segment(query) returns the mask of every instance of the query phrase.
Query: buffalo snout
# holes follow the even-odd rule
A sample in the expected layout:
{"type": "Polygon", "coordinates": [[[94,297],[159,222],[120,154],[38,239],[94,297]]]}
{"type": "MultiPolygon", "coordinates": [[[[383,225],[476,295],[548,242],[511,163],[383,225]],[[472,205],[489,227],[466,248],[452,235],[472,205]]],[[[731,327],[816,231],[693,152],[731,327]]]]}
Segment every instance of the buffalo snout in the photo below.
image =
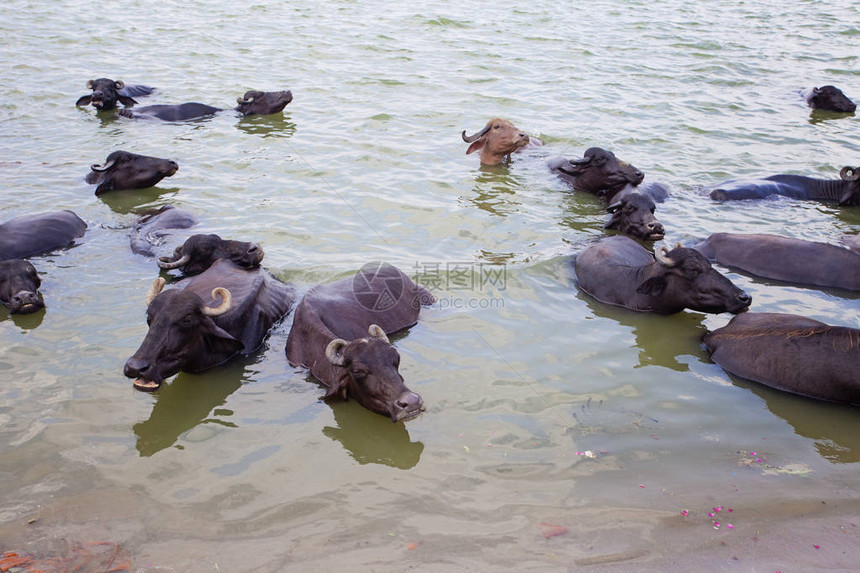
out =
{"type": "Polygon", "coordinates": [[[396,422],[402,420],[407,420],[417,416],[424,410],[423,400],[417,393],[410,391],[405,391],[396,401],[392,408],[391,415],[392,422],[396,422]]]}

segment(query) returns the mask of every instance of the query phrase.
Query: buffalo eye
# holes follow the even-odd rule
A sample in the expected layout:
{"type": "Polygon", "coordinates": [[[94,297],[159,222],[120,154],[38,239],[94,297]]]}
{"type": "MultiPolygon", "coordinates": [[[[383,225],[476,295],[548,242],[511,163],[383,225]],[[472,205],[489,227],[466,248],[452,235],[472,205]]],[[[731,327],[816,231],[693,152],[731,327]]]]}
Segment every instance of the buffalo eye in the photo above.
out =
{"type": "Polygon", "coordinates": [[[359,382],[363,382],[367,378],[368,372],[362,369],[355,369],[352,371],[352,375],[355,381],[359,382]]]}
{"type": "Polygon", "coordinates": [[[685,273],[688,277],[692,278],[696,277],[702,273],[702,269],[699,266],[695,265],[693,266],[689,266],[685,268],[685,273]]]}
{"type": "Polygon", "coordinates": [[[193,315],[190,314],[183,317],[179,322],[179,326],[182,328],[188,328],[193,327],[196,321],[193,315]]]}

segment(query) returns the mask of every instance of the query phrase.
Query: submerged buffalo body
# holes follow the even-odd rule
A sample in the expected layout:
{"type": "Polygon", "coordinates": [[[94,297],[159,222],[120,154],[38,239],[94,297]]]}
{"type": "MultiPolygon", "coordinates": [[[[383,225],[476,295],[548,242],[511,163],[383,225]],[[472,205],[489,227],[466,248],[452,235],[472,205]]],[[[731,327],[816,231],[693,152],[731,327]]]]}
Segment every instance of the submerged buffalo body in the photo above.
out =
{"type": "MultiPolygon", "coordinates": [[[[190,102],[176,105],[156,105],[140,107],[133,110],[126,109],[120,110],[119,115],[130,118],[153,118],[165,121],[183,121],[201,118],[213,115],[223,110],[223,109],[196,102],[190,102]]],[[[238,105],[233,109],[243,116],[273,114],[282,111],[292,100],[292,94],[290,90],[273,92],[249,91],[237,99],[238,105]]]]}
{"type": "Polygon", "coordinates": [[[259,266],[264,256],[264,251],[258,243],[223,239],[216,234],[197,234],[188,238],[183,245],[176,248],[172,257],[160,257],[158,263],[159,267],[166,270],[180,269],[185,275],[199,274],[211,266],[216,260],[227,259],[242,267],[251,268],[259,266]]]}
{"type": "Polygon", "coordinates": [[[717,233],[693,247],[700,252],[709,260],[761,277],[794,283],[852,290],[860,290],[860,255],[848,249],[828,244],[766,234],[745,234],[717,233]]]}
{"type": "Polygon", "coordinates": [[[154,88],[143,85],[127,85],[122,81],[105,78],[87,80],[86,87],[93,93],[80,97],[75,104],[81,106],[91,105],[101,111],[108,111],[116,108],[118,102],[130,107],[138,103],[132,98],[153,94],[154,88]]]}
{"type": "Polygon", "coordinates": [[[830,325],[798,315],[774,313],[745,313],[732,318],[728,325],[705,335],[704,342],[714,361],[731,374],[781,390],[819,399],[860,405],[860,329],[830,325]]]}
{"type": "Polygon", "coordinates": [[[45,253],[68,246],[76,239],[83,235],[87,227],[86,223],[70,210],[48,212],[32,215],[26,215],[14,218],[0,224],[0,260],[25,258],[45,253]]]}
{"type": "Polygon", "coordinates": [[[699,252],[679,245],[670,251],[664,247],[659,250],[656,257],[635,241],[625,236],[614,236],[602,239],[576,256],[574,262],[576,276],[581,289],[599,301],[641,311],[669,314],[681,311],[685,308],[708,313],[742,312],[751,304],[751,297],[712,267],[699,252]]]}
{"type": "Polygon", "coordinates": [[[538,139],[529,137],[527,133],[521,130],[509,121],[501,118],[493,118],[487,122],[484,128],[474,134],[467,136],[465,129],[461,134],[463,141],[470,144],[466,151],[466,155],[479,151],[482,165],[497,165],[510,158],[510,154],[531,146],[539,146],[543,143],[538,139]]]}
{"type": "Polygon", "coordinates": [[[121,150],[113,152],[107,156],[104,165],[93,164],[85,179],[87,183],[98,185],[95,191],[95,195],[101,195],[109,191],[146,188],[154,186],[163,179],[176,173],[179,165],[173,160],[141,155],[121,150]]]}
{"type": "Polygon", "coordinates": [[[165,280],[158,278],[147,295],[147,321],[149,330],[142,344],[124,366],[124,375],[135,379],[135,387],[144,390],[156,390],[164,379],[181,371],[199,372],[223,363],[238,354],[249,354],[259,347],[272,326],[289,312],[294,298],[294,290],[261,269],[244,269],[227,260],[219,260],[204,273],[180,282],[178,287],[162,291],[165,280]]]}
{"type": "Polygon", "coordinates": [[[431,303],[433,299],[429,292],[414,283],[401,271],[395,267],[383,264],[370,273],[366,267],[353,277],[315,287],[309,291],[298,306],[286,346],[286,354],[290,364],[308,367],[313,375],[329,389],[323,398],[353,398],[369,410],[390,417],[392,421],[404,420],[418,415],[424,409],[421,397],[407,388],[398,370],[400,359],[399,353],[389,342],[387,335],[409,328],[417,322],[421,305],[431,303]]]}
{"type": "Polygon", "coordinates": [[[796,199],[809,200],[836,201],[839,205],[848,206],[860,205],[860,169],[846,166],[840,172],[840,180],[828,180],[790,174],[780,174],[758,179],[745,179],[729,180],[707,188],[711,199],[721,201],[726,200],[759,199],[774,195],[780,195],[796,199]]]}
{"type": "Polygon", "coordinates": [[[856,104],[852,101],[838,88],[832,85],[826,85],[821,87],[815,87],[804,91],[803,95],[808,105],[814,109],[845,113],[850,113],[856,111],[856,104]]]}
{"type": "Polygon", "coordinates": [[[38,289],[41,285],[41,280],[34,266],[28,261],[21,259],[11,259],[9,260],[0,260],[0,303],[8,307],[10,314],[25,314],[34,312],[44,307],[43,297],[38,289]]]}
{"type": "Polygon", "coordinates": [[[190,211],[170,205],[166,205],[153,212],[141,216],[135,223],[130,235],[130,244],[132,252],[147,256],[155,256],[157,247],[161,246],[165,241],[166,237],[178,231],[190,228],[198,224],[198,220],[190,211]]]}

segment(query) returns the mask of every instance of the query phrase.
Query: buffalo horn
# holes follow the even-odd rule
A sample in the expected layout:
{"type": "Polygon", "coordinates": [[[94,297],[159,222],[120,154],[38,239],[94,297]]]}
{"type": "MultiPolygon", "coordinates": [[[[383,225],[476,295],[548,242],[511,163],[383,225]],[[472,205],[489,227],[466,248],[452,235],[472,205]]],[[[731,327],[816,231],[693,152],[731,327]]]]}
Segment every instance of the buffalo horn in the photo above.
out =
{"type": "Polygon", "coordinates": [[[463,141],[467,143],[471,143],[475,141],[484,135],[488,132],[491,126],[487,124],[483,129],[476,133],[471,136],[467,136],[464,129],[462,133],[462,137],[463,141]]]}
{"type": "Polygon", "coordinates": [[[165,279],[161,277],[157,277],[153,282],[147,292],[145,297],[145,301],[148,307],[155,297],[160,294],[164,287],[166,283],[165,279]]]}
{"type": "Polygon", "coordinates": [[[103,165],[95,164],[91,164],[91,170],[97,172],[103,172],[109,169],[115,164],[115,160],[110,160],[103,165]]]}
{"type": "Polygon", "coordinates": [[[860,168],[854,168],[846,166],[841,169],[840,174],[840,179],[847,181],[855,181],[860,179],[860,168]]]}
{"type": "Polygon", "coordinates": [[[245,97],[239,96],[241,97],[237,97],[237,103],[242,104],[249,104],[253,102],[254,98],[252,97],[248,99],[243,98],[245,97]]]}
{"type": "Polygon", "coordinates": [[[202,307],[201,312],[205,315],[215,317],[226,313],[230,308],[232,301],[232,294],[225,288],[221,287],[217,287],[211,291],[212,298],[215,299],[219,297],[222,299],[222,303],[217,307],[202,307]]]}
{"type": "Polygon", "coordinates": [[[585,165],[591,162],[593,158],[593,156],[587,156],[589,157],[584,157],[580,159],[572,159],[568,162],[574,165],[585,165]]]}
{"type": "Polygon", "coordinates": [[[369,335],[374,338],[380,339],[387,343],[390,343],[389,340],[384,331],[381,327],[375,324],[371,324],[368,330],[369,335]]]}
{"type": "Polygon", "coordinates": [[[157,263],[160,268],[167,270],[171,270],[179,268],[183,266],[189,262],[190,257],[187,253],[180,258],[172,262],[168,257],[159,257],[157,263]]]}
{"type": "Polygon", "coordinates": [[[622,201],[618,201],[608,206],[606,209],[608,213],[613,214],[621,208],[623,204],[622,201]]]}
{"type": "Polygon", "coordinates": [[[120,90],[124,89],[125,85],[123,81],[119,80],[117,80],[116,79],[115,84],[116,89],[120,90]]]}
{"type": "Polygon", "coordinates": [[[86,89],[92,89],[93,87],[94,81],[91,79],[86,82],[86,89]]]}
{"type": "Polygon", "coordinates": [[[662,265],[668,267],[673,267],[676,263],[668,256],[669,250],[664,246],[663,246],[655,252],[655,257],[657,261],[662,265]]]}
{"type": "Polygon", "coordinates": [[[345,358],[341,352],[348,344],[347,340],[336,338],[329,343],[326,348],[325,354],[330,363],[336,366],[343,366],[345,362],[345,358]]]}

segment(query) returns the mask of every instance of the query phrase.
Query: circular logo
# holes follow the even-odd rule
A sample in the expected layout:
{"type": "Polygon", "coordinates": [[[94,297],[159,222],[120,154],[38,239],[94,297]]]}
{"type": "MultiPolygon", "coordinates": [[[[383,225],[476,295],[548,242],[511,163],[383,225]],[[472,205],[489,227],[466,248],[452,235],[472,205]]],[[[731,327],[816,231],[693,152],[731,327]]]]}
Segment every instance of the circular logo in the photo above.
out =
{"type": "Polygon", "coordinates": [[[356,300],[364,309],[376,312],[385,311],[395,306],[401,299],[404,289],[403,275],[395,266],[381,261],[375,261],[366,264],[357,272],[353,279],[353,293],[356,300]]]}

